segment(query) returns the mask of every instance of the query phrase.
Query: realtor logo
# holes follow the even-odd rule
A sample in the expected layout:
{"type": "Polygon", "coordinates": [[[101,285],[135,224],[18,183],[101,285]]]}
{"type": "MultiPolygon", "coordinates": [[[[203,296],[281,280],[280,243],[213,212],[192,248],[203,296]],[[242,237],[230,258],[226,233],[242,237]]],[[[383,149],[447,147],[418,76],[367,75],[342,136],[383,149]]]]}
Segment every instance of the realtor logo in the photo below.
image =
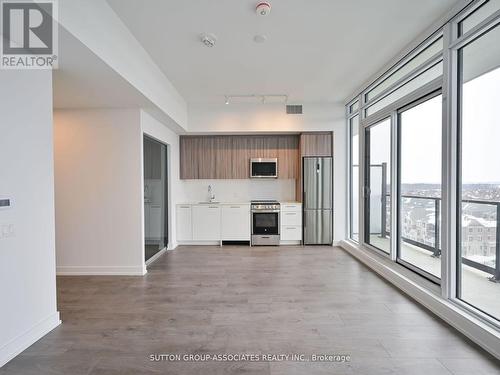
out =
{"type": "Polygon", "coordinates": [[[1,8],[2,33],[1,58],[1,68],[6,69],[50,69],[57,68],[57,24],[56,20],[57,8],[57,3],[53,0],[28,1],[10,0],[0,0],[1,8]]]}

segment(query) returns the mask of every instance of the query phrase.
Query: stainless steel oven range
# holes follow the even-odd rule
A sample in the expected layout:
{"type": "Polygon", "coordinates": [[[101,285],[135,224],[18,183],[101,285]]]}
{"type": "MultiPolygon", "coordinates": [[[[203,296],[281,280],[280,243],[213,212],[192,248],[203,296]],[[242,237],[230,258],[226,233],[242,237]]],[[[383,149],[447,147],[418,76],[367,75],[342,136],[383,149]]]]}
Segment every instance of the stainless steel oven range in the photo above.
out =
{"type": "Polygon", "coordinates": [[[252,246],[277,246],[280,242],[280,203],[274,200],[257,200],[255,201],[251,201],[251,215],[252,231],[251,242],[252,246]]]}

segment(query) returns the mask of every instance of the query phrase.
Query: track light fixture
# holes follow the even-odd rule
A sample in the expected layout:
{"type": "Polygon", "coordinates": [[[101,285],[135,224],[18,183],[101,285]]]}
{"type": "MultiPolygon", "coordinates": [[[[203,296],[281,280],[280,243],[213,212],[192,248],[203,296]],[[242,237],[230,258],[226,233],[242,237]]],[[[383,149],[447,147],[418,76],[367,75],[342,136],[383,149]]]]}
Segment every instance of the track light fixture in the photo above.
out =
{"type": "Polygon", "coordinates": [[[236,94],[234,95],[224,95],[226,105],[229,104],[230,100],[235,99],[255,99],[256,101],[260,101],[260,103],[264,104],[268,103],[281,102],[285,105],[288,101],[288,95],[284,94],[236,94]]]}

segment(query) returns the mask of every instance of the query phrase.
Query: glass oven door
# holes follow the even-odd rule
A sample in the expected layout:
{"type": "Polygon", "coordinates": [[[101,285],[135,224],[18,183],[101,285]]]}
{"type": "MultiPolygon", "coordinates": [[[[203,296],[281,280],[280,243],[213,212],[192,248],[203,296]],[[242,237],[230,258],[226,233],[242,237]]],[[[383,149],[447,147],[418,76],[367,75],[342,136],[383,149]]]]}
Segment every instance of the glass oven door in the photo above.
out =
{"type": "Polygon", "coordinates": [[[279,212],[252,212],[253,229],[252,234],[257,235],[279,235],[279,212]]]}

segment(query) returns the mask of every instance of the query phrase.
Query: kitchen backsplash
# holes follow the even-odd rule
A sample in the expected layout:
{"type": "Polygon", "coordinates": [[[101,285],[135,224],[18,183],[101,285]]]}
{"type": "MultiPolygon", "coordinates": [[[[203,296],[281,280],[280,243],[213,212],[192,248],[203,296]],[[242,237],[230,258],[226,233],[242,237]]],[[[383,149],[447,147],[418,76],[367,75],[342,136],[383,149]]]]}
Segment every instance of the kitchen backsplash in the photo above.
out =
{"type": "Polygon", "coordinates": [[[236,179],[232,180],[222,179],[215,180],[181,180],[181,185],[187,202],[208,201],[208,186],[211,185],[215,194],[217,201],[226,202],[245,202],[254,199],[274,199],[284,201],[295,201],[295,179],[262,179],[258,180],[244,179],[236,179]]]}

